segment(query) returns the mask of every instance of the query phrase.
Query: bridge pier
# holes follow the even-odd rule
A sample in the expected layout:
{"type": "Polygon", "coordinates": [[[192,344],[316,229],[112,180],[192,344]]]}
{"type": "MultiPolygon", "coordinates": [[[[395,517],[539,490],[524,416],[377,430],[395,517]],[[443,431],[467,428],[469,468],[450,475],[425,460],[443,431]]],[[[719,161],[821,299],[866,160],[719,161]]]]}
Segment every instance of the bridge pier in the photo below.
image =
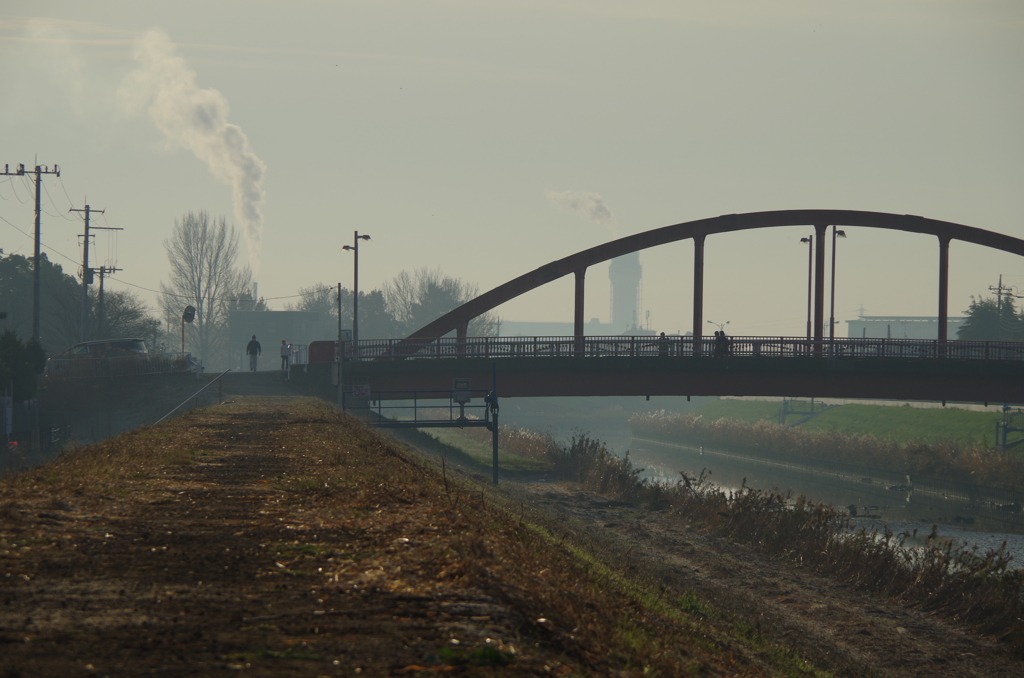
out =
{"type": "Polygon", "coordinates": [[[939,236],[939,279],[938,302],[938,340],[940,344],[940,351],[944,350],[942,346],[947,340],[948,323],[947,319],[948,313],[948,284],[949,250],[950,238],[946,236],[939,236]]]}
{"type": "Polygon", "coordinates": [[[574,354],[578,357],[583,357],[584,351],[584,305],[585,279],[586,267],[575,271],[574,331],[574,354]]]}
{"type": "Polygon", "coordinates": [[[825,236],[828,226],[827,224],[815,224],[816,240],[814,244],[815,249],[814,314],[814,322],[813,335],[816,345],[814,351],[815,355],[821,355],[821,343],[824,337],[823,328],[824,319],[825,257],[825,236]]]}
{"type": "Polygon", "coordinates": [[[694,272],[693,295],[693,351],[695,355],[700,354],[702,346],[703,302],[704,258],[704,250],[705,234],[693,235],[694,247],[694,272]]]}

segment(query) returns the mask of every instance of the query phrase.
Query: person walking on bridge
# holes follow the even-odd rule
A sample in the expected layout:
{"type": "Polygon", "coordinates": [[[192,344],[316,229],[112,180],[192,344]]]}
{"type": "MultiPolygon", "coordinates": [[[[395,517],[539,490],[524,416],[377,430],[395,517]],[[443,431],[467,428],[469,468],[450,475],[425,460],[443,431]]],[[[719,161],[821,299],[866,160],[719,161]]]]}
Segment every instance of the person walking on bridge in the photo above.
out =
{"type": "Polygon", "coordinates": [[[257,363],[258,357],[261,353],[261,345],[257,340],[255,335],[253,335],[251,341],[247,343],[246,353],[249,357],[249,367],[250,371],[257,371],[257,363]]]}
{"type": "Polygon", "coordinates": [[[281,370],[287,370],[289,366],[290,358],[290,347],[287,343],[283,338],[281,341],[280,353],[281,361],[281,370]]]}

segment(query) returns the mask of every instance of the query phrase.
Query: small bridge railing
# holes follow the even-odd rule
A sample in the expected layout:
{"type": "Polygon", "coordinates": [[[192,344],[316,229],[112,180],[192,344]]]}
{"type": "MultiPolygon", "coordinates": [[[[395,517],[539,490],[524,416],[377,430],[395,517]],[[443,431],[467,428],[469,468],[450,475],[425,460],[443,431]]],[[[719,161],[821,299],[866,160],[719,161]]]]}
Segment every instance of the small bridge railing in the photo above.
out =
{"type": "Polygon", "coordinates": [[[614,357],[690,357],[865,358],[988,360],[1024,360],[1024,343],[1005,342],[851,338],[817,341],[799,337],[730,337],[724,342],[717,342],[713,336],[697,340],[689,336],[658,337],[654,336],[588,336],[580,340],[564,336],[537,336],[533,337],[471,337],[461,340],[455,337],[410,341],[401,339],[367,340],[345,344],[345,360],[383,360],[473,358],[614,357]]]}

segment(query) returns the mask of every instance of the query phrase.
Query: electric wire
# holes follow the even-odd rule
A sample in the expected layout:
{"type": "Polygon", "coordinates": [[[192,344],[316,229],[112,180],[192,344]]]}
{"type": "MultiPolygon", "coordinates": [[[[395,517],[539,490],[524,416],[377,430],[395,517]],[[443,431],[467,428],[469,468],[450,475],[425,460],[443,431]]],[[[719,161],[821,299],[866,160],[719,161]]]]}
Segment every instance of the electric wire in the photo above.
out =
{"type": "MultiPolygon", "coordinates": [[[[108,278],[132,287],[164,296],[188,301],[195,298],[193,296],[183,295],[152,289],[109,275],[108,278]]],[[[216,301],[235,302],[246,301],[244,302],[259,301],[249,298],[236,298],[210,297],[205,300],[212,302],[216,301]]],[[[267,298],[261,297],[262,301],[270,301],[299,298],[304,296],[300,294],[274,297],[267,298]]]]}
{"type": "Polygon", "coordinates": [[[16,199],[22,204],[25,204],[31,200],[31,197],[29,197],[24,200],[22,200],[18,194],[17,188],[14,179],[15,176],[21,176],[19,175],[13,175],[8,178],[11,184],[12,190],[16,199]]]}
{"type": "MultiPolygon", "coordinates": [[[[11,181],[10,177],[5,177],[1,182],[0,180],[0,185],[6,183],[10,185],[11,181]]],[[[0,191],[0,199],[5,200],[5,201],[11,199],[3,195],[2,191],[0,191]]],[[[16,195],[12,185],[12,198],[16,195]]]]}
{"type": "MultiPolygon", "coordinates": [[[[40,209],[42,211],[50,216],[59,217],[68,221],[73,221],[76,219],[70,216],[66,213],[59,212],[55,214],[46,211],[41,204],[40,209]]],[[[45,181],[42,184],[42,185],[50,204],[56,209],[55,201],[52,199],[45,181]]]]}
{"type": "MultiPolygon", "coordinates": [[[[40,241],[41,249],[44,245],[49,253],[51,252],[60,256],[77,265],[80,265],[80,262],[51,247],[44,242],[40,241]]],[[[2,216],[0,216],[0,219],[22,234],[29,238],[33,238],[33,235],[23,230],[2,216]]]]}
{"type": "Polygon", "coordinates": [[[62,177],[58,174],[57,179],[66,197],[71,208],[74,208],[74,204],[69,195],[63,183],[62,177]]]}

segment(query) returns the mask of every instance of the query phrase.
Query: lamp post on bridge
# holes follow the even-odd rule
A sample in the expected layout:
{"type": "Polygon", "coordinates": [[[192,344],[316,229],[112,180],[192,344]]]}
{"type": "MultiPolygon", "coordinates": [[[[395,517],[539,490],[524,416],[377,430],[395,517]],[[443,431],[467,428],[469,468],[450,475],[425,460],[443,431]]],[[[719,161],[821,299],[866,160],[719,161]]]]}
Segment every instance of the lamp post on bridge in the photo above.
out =
{"type": "Polygon", "coordinates": [[[358,231],[354,231],[354,246],[344,245],[341,250],[353,251],[354,255],[354,272],[353,325],[352,334],[353,348],[357,347],[358,335],[358,306],[359,244],[359,240],[370,240],[370,236],[365,234],[361,236],[358,231]]]}
{"type": "Polygon", "coordinates": [[[814,236],[811,235],[800,239],[800,243],[808,243],[808,273],[807,318],[806,326],[807,338],[809,341],[811,338],[812,327],[811,324],[812,302],[812,268],[813,242],[814,236]]]}
{"type": "Polygon", "coordinates": [[[829,337],[830,343],[834,341],[834,331],[835,321],[834,314],[835,292],[836,251],[836,237],[847,238],[844,230],[838,230],[833,224],[832,243],[832,256],[830,300],[830,322],[829,337]]]}

